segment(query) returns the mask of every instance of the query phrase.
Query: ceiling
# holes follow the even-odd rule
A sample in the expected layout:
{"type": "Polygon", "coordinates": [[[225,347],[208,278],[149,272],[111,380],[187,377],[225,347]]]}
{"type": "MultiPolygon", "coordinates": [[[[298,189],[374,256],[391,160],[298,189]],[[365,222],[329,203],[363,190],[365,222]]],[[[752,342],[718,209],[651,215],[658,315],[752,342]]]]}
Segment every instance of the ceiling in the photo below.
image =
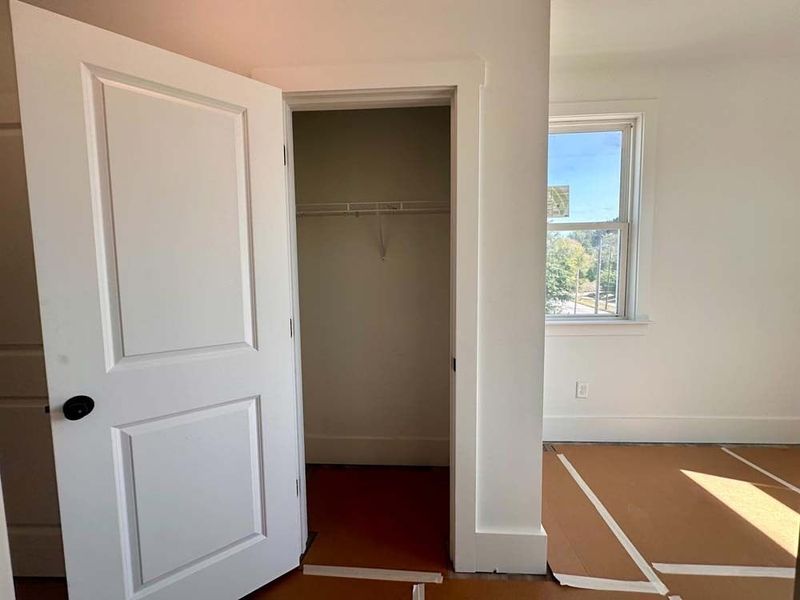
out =
{"type": "Polygon", "coordinates": [[[602,62],[688,62],[707,60],[759,58],[774,56],[800,55],[800,0],[551,0],[551,54],[555,62],[587,64],[602,62]]]}
{"type": "MultiPolygon", "coordinates": [[[[800,0],[552,0],[551,54],[554,67],[630,64],[684,63],[800,55],[800,0]]],[[[237,0],[238,10],[215,14],[213,8],[221,6],[222,0],[193,0],[196,10],[187,12],[184,0],[138,0],[134,2],[120,0],[26,0],[88,22],[156,44],[167,38],[176,41],[169,48],[238,72],[250,72],[242,56],[268,53],[260,47],[270,45],[259,37],[257,16],[263,13],[273,19],[276,5],[290,11],[294,3],[267,3],[263,0],[237,0]],[[206,27],[208,19],[214,19],[215,28],[206,27]],[[205,29],[209,33],[200,37],[194,33],[205,29]],[[241,47],[238,55],[233,46],[241,47]]],[[[15,89],[7,0],[0,0],[0,92],[15,89]]],[[[440,8],[445,9],[448,3],[441,0],[440,8]]]]}

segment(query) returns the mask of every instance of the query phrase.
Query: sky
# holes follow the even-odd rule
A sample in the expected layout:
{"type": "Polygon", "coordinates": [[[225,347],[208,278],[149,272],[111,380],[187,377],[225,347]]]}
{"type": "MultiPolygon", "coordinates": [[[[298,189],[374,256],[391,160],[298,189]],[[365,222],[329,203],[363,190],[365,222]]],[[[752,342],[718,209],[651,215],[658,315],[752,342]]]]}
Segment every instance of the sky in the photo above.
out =
{"type": "Polygon", "coordinates": [[[612,221],[617,220],[619,209],[622,134],[619,130],[606,132],[552,133],[549,137],[548,185],[568,185],[570,189],[569,217],[548,219],[554,223],[561,223],[595,221],[612,221]]]}

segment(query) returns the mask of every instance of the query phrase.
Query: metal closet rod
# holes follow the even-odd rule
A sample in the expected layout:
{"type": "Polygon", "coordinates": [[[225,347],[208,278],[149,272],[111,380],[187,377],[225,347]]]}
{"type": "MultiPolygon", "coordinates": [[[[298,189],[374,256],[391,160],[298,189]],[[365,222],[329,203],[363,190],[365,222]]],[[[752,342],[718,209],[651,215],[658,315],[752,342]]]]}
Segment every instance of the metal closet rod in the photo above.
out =
{"type": "Polygon", "coordinates": [[[359,215],[364,214],[437,214],[450,212],[450,202],[414,201],[399,201],[397,202],[350,202],[328,203],[305,203],[296,205],[296,213],[298,217],[313,216],[359,215]]]}

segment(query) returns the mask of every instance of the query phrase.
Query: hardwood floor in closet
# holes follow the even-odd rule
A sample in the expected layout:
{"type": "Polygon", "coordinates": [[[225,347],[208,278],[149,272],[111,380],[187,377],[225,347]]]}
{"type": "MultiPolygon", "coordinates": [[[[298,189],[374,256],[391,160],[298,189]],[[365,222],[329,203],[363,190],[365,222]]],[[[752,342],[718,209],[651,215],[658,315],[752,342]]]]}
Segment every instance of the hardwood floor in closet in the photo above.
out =
{"type": "Polygon", "coordinates": [[[349,467],[333,466],[309,466],[307,480],[309,529],[315,536],[304,559],[305,564],[447,572],[451,569],[448,550],[449,536],[449,477],[447,468],[364,466],[349,467]]]}

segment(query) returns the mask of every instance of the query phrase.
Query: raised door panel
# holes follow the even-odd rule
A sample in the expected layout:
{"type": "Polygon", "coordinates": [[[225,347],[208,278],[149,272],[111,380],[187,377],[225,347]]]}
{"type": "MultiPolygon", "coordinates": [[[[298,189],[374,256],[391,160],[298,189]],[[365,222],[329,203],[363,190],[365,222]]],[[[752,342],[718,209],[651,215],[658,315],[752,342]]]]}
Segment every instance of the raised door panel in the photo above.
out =
{"type": "Polygon", "coordinates": [[[185,575],[191,570],[216,561],[266,537],[259,414],[259,398],[253,397],[115,428],[116,466],[119,488],[120,512],[125,518],[123,538],[127,551],[129,586],[136,592],[185,575]]]}
{"type": "Polygon", "coordinates": [[[90,97],[89,145],[93,153],[96,233],[103,251],[98,258],[101,277],[106,286],[107,314],[106,331],[109,368],[120,361],[167,353],[184,353],[254,344],[250,227],[245,124],[245,109],[118,74],[87,68],[85,75],[90,97]]]}

